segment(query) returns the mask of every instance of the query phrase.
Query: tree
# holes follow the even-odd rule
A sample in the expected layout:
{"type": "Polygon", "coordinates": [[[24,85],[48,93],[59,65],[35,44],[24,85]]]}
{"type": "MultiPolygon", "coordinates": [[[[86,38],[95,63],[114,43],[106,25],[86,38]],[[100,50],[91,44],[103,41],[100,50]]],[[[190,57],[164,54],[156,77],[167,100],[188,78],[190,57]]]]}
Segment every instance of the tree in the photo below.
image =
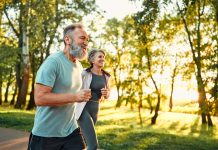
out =
{"type": "Polygon", "coordinates": [[[210,61],[213,62],[210,67],[210,69],[214,70],[215,73],[213,74],[217,74],[214,77],[213,81],[212,81],[214,84],[212,88],[210,89],[211,97],[212,98],[214,99],[215,107],[214,114],[217,115],[218,115],[218,36],[217,38],[218,30],[218,4],[217,0],[212,0],[213,16],[212,15],[214,22],[214,27],[212,31],[211,29],[212,41],[217,43],[216,44],[213,48],[214,50],[214,51],[211,57],[214,61],[210,61]]]}
{"type": "Polygon", "coordinates": [[[124,55],[124,48],[122,44],[123,40],[122,36],[124,32],[123,31],[122,27],[122,23],[115,18],[112,18],[107,21],[105,28],[105,32],[103,35],[103,37],[107,42],[104,43],[104,45],[109,45],[113,47],[115,51],[114,52],[110,52],[112,53],[110,57],[108,57],[110,64],[112,64],[112,71],[115,84],[118,95],[118,98],[116,106],[118,107],[121,105],[122,101],[122,79],[122,73],[124,68],[124,64],[122,61],[122,59],[124,55]]]}
{"type": "Polygon", "coordinates": [[[158,1],[144,1],[143,4],[143,10],[137,13],[136,13],[135,17],[136,35],[138,35],[138,40],[141,44],[141,48],[138,50],[142,52],[140,53],[145,56],[147,60],[148,75],[152,81],[153,85],[154,85],[157,96],[157,101],[155,109],[155,113],[151,120],[151,124],[155,124],[158,116],[158,112],[160,107],[161,95],[160,89],[158,87],[157,83],[154,78],[153,75],[152,64],[151,56],[155,56],[156,55],[151,55],[152,53],[151,49],[152,41],[155,39],[153,38],[152,40],[152,31],[154,30],[155,24],[157,17],[158,12],[159,14],[159,10],[158,1]]]}
{"type": "MultiPolygon", "coordinates": [[[[12,46],[14,45],[6,45],[7,41],[3,41],[5,40],[3,38],[2,41],[0,48],[0,82],[0,88],[1,86],[0,93],[2,94],[1,97],[3,100],[3,89],[5,89],[4,98],[4,102],[8,103],[8,98],[9,88],[12,83],[14,80],[14,74],[13,67],[16,63],[16,57],[17,49],[12,46]],[[3,45],[4,42],[4,47],[3,45]]],[[[9,43],[12,44],[14,43],[9,43]]]]}
{"type": "Polygon", "coordinates": [[[201,112],[202,122],[204,124],[208,123],[209,126],[213,126],[213,125],[210,113],[209,106],[206,95],[205,87],[206,87],[204,79],[202,75],[203,73],[203,59],[202,55],[204,55],[205,47],[202,42],[202,32],[203,18],[205,14],[206,0],[200,1],[202,0],[195,0],[191,1],[182,1],[182,7],[177,1],[177,4],[178,12],[181,17],[185,30],[187,34],[188,41],[191,49],[192,55],[196,70],[195,74],[196,76],[199,97],[198,95],[198,101],[201,112]],[[190,21],[189,18],[195,16],[196,20],[194,23],[191,19],[190,21]],[[194,29],[193,26],[193,24],[194,25],[194,29]]]}
{"type": "MultiPolygon", "coordinates": [[[[95,10],[96,6],[94,0],[88,1],[69,1],[63,0],[41,1],[37,1],[27,0],[25,1],[8,1],[7,3],[3,3],[3,9],[4,15],[7,19],[5,28],[9,28],[15,39],[17,46],[20,50],[17,56],[17,60],[15,72],[16,72],[16,80],[18,92],[17,101],[15,107],[20,108],[24,107],[26,103],[26,96],[28,92],[29,79],[31,75],[30,66],[34,77],[37,70],[39,66],[43,61],[50,53],[51,46],[56,42],[60,41],[58,33],[58,28],[64,24],[68,20],[72,21],[77,22],[84,16],[95,10]],[[35,59],[34,69],[32,66],[30,61],[30,56],[35,59]],[[11,11],[15,12],[15,15],[9,15],[10,10],[11,11]],[[30,21],[28,18],[31,16],[30,21]]],[[[32,83],[32,94],[34,90],[33,82],[32,83]]],[[[31,103],[34,101],[33,96],[31,96],[31,103]]]]}

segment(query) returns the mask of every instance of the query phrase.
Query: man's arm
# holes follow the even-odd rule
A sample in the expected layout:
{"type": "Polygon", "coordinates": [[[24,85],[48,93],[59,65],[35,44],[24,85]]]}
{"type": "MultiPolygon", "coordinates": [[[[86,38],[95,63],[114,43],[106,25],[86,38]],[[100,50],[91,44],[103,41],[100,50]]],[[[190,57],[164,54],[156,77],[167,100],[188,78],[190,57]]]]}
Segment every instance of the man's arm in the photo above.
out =
{"type": "Polygon", "coordinates": [[[51,93],[52,89],[51,87],[40,84],[36,84],[35,87],[35,94],[34,92],[35,104],[38,106],[60,106],[71,103],[78,102],[88,101],[91,97],[91,93],[90,89],[86,89],[82,90],[79,92],[74,94],[70,93],[51,93]]]}

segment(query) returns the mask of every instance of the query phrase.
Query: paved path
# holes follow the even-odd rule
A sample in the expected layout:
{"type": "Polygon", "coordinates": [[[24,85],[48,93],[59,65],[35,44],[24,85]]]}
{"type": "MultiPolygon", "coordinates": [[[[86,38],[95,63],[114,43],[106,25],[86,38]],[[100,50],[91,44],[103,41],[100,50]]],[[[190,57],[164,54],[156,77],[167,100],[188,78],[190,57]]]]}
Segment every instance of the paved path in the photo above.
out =
{"type": "Polygon", "coordinates": [[[29,133],[27,132],[15,130],[16,129],[2,128],[0,126],[0,150],[27,150],[27,142],[28,144],[29,133]]]}

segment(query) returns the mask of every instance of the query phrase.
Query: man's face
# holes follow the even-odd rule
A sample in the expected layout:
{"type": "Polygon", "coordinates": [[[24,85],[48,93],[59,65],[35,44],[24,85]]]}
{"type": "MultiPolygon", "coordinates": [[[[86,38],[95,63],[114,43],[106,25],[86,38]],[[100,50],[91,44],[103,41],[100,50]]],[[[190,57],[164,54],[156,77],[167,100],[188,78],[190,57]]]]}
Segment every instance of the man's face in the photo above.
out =
{"type": "Polygon", "coordinates": [[[73,43],[79,46],[81,46],[81,47],[83,51],[87,51],[88,45],[88,41],[89,39],[87,34],[85,30],[77,28],[73,33],[73,43]]]}
{"type": "Polygon", "coordinates": [[[89,40],[87,33],[82,29],[76,29],[73,33],[71,40],[71,47],[70,54],[71,54],[78,59],[81,60],[85,59],[87,56],[87,55],[88,40],[89,40]]]}

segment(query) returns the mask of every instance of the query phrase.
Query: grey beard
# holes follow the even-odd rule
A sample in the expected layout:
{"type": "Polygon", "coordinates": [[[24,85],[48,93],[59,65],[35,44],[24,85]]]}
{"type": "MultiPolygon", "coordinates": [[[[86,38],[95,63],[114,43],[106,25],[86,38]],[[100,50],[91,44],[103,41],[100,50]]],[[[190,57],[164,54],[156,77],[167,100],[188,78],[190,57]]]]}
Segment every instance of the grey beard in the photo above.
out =
{"type": "Polygon", "coordinates": [[[80,46],[73,44],[72,45],[70,51],[69,51],[71,55],[78,59],[79,60],[83,60],[87,58],[87,52],[83,52],[82,48],[80,46]]]}

